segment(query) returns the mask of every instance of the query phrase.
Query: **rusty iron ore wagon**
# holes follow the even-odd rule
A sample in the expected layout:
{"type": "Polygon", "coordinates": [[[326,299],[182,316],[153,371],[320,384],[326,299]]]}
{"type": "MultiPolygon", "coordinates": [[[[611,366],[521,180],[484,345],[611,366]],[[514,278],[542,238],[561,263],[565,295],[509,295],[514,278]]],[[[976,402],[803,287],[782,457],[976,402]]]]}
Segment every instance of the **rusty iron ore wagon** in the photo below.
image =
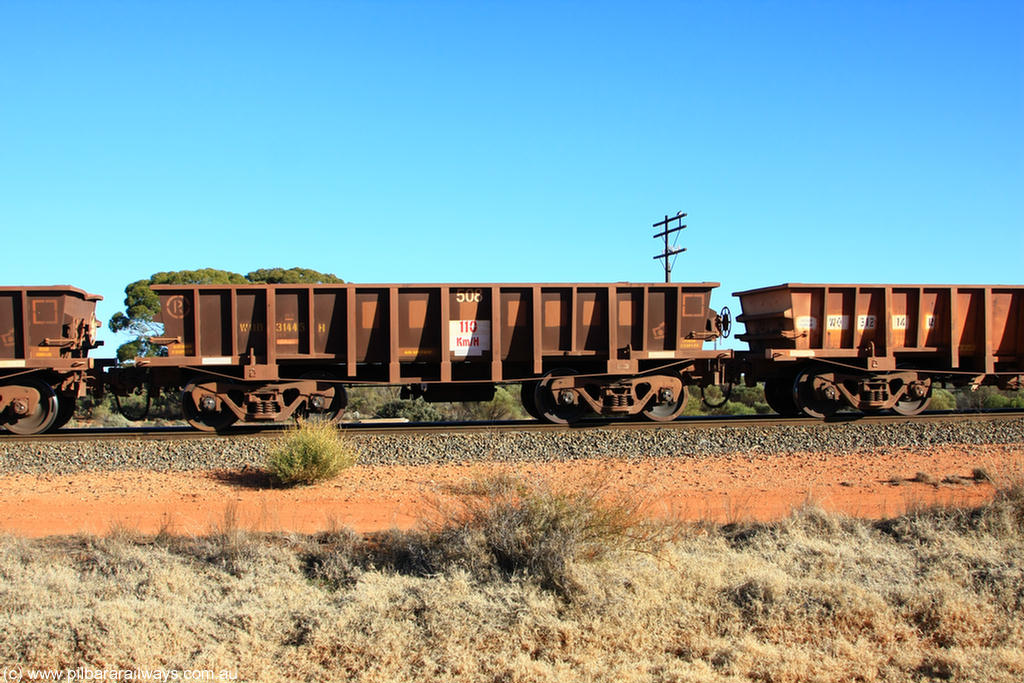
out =
{"type": "Polygon", "coordinates": [[[94,363],[87,353],[103,343],[95,339],[99,324],[95,316],[96,303],[101,297],[70,286],[48,286],[44,287],[0,287],[0,425],[16,434],[33,434],[62,427],[72,417],[77,398],[85,395],[94,363]]]}
{"type": "Polygon", "coordinates": [[[777,413],[825,418],[843,408],[916,414],[925,409],[936,385],[1024,387],[1024,286],[964,285],[787,284],[739,292],[748,351],[719,350],[710,343],[728,334],[731,315],[708,308],[715,283],[663,284],[441,284],[157,285],[163,335],[149,339],[163,354],[135,359],[135,365],[111,367],[113,360],[88,358],[97,345],[95,307],[99,297],[69,286],[0,288],[0,426],[23,435],[56,429],[71,419],[77,397],[110,389],[117,395],[137,389],[181,391],[184,416],[196,428],[215,431],[239,423],[270,423],[307,415],[337,421],[347,405],[346,386],[401,385],[404,396],[436,401],[489,400],[499,382],[521,383],[524,408],[538,419],[566,423],[588,415],[639,416],[658,421],[674,420],[685,409],[689,386],[764,382],[767,402],[777,413]]]}
{"type": "Polygon", "coordinates": [[[940,381],[958,386],[996,385],[1005,389],[1019,389],[1024,381],[1024,286],[815,284],[785,284],[739,292],[743,313],[736,319],[745,324],[746,332],[737,337],[747,342],[750,350],[742,359],[749,377],[765,382],[766,400],[776,412],[786,415],[802,413],[817,418],[827,417],[845,406],[868,412],[890,409],[902,414],[913,415],[927,408],[933,386],[940,381]]]}
{"type": "Polygon", "coordinates": [[[306,285],[156,285],[164,333],[149,340],[167,351],[163,356],[137,359],[137,366],[149,369],[148,381],[159,388],[181,387],[185,418],[198,429],[218,430],[237,422],[272,422],[312,413],[338,420],[346,405],[345,385],[380,384],[404,386],[404,395],[432,401],[488,400],[499,382],[521,382],[524,408],[538,419],[566,423],[586,414],[639,415],[658,422],[676,418],[686,406],[688,385],[704,386],[721,381],[732,352],[704,347],[721,336],[729,321],[708,307],[714,283],[616,284],[328,284],[306,285]]]}

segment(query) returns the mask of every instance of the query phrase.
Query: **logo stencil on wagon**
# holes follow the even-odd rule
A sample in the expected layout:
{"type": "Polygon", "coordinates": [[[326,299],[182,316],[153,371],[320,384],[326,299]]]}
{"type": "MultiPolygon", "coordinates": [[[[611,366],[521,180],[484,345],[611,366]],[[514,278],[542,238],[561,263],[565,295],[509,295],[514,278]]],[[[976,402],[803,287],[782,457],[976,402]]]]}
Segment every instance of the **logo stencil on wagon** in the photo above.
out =
{"type": "Polygon", "coordinates": [[[177,319],[181,319],[191,312],[191,306],[188,300],[181,295],[176,295],[168,298],[165,309],[170,317],[177,319]]]}

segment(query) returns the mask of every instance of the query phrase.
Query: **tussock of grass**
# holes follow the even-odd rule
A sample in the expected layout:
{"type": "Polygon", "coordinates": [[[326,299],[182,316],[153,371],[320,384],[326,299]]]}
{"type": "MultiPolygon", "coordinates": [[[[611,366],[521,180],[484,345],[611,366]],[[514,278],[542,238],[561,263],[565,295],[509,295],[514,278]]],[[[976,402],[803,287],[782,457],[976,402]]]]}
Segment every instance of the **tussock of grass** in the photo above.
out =
{"type": "Polygon", "coordinates": [[[937,479],[931,475],[925,472],[917,472],[913,478],[912,481],[929,485],[937,487],[939,483],[937,479]]]}
{"type": "Polygon", "coordinates": [[[584,589],[575,575],[577,565],[628,552],[654,552],[670,539],[676,530],[666,523],[652,523],[644,513],[642,502],[611,494],[600,481],[568,489],[556,486],[551,482],[500,476],[474,480],[452,492],[458,495],[457,503],[439,505],[421,531],[388,533],[374,538],[379,564],[400,571],[425,576],[456,568],[478,577],[513,577],[536,581],[540,587],[567,599],[584,589]]]}
{"type": "Polygon", "coordinates": [[[1004,487],[994,502],[978,509],[929,508],[884,523],[854,520],[808,507],[781,522],[652,532],[639,523],[634,506],[596,494],[567,491],[548,484],[494,479],[466,487],[461,505],[416,533],[391,532],[367,539],[343,529],[313,537],[242,533],[229,518],[210,538],[142,538],[123,532],[108,537],[41,540],[0,539],[0,658],[26,666],[71,668],[86,665],[187,667],[236,670],[241,680],[474,681],[1021,681],[1024,672],[1024,486],[1004,487]]]}
{"type": "Polygon", "coordinates": [[[991,482],[992,480],[991,476],[985,468],[981,467],[977,467],[972,470],[972,478],[977,481],[991,482]]]}
{"type": "Polygon", "coordinates": [[[456,495],[455,502],[440,503],[419,530],[391,530],[361,539],[344,530],[318,536],[319,550],[306,558],[313,578],[332,588],[348,587],[366,569],[381,570],[424,578],[461,570],[481,581],[511,579],[530,582],[568,601],[585,589],[577,576],[580,565],[627,553],[655,553],[681,531],[678,527],[662,522],[652,522],[643,512],[643,503],[612,495],[597,481],[590,486],[562,489],[546,481],[530,481],[516,477],[500,476],[474,480],[449,492],[456,495]]]}
{"type": "Polygon", "coordinates": [[[283,435],[277,445],[268,456],[267,469],[277,481],[286,486],[315,483],[333,478],[341,472],[355,464],[358,459],[358,453],[355,448],[331,422],[302,421],[283,435]]]}

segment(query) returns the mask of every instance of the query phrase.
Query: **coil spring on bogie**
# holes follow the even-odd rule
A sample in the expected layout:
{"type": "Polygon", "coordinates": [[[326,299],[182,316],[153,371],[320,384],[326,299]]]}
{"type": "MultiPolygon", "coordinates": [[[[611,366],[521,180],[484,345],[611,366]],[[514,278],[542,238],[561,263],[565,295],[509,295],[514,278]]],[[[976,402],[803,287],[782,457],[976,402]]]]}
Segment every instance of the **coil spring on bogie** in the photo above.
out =
{"type": "Polygon", "coordinates": [[[275,401],[269,401],[262,400],[258,401],[254,401],[250,402],[250,414],[261,415],[273,414],[277,412],[277,405],[275,401]]]}
{"type": "Polygon", "coordinates": [[[614,393],[609,393],[605,395],[604,404],[609,407],[629,407],[632,403],[631,397],[628,393],[622,392],[618,392],[614,393]]]}
{"type": "Polygon", "coordinates": [[[862,383],[860,394],[862,398],[872,403],[883,403],[889,398],[889,388],[887,382],[872,381],[862,383]]]}

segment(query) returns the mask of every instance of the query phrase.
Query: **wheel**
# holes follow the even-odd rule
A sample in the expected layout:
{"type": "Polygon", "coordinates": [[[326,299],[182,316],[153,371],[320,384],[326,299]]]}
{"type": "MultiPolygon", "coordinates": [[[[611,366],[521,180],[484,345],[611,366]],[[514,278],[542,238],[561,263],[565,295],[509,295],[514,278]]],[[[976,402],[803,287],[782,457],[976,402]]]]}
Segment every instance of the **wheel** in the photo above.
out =
{"type": "Polygon", "coordinates": [[[797,375],[792,386],[792,399],[796,407],[807,416],[818,419],[824,419],[835,413],[842,406],[837,396],[831,399],[823,394],[827,391],[836,391],[835,387],[826,379],[817,373],[814,368],[807,368],[797,375]]]}
{"type": "Polygon", "coordinates": [[[8,431],[16,434],[29,435],[42,433],[51,428],[58,417],[58,402],[56,394],[50,385],[42,381],[29,378],[25,378],[9,385],[27,389],[38,394],[38,399],[34,410],[24,415],[17,415],[10,406],[7,411],[10,421],[4,425],[8,431]]]}
{"type": "Polygon", "coordinates": [[[521,386],[521,402],[526,413],[533,418],[539,420],[543,420],[535,402],[535,395],[539,382],[535,381],[530,382],[523,382],[521,386]]]}
{"type": "MultiPolygon", "coordinates": [[[[313,421],[319,421],[335,423],[341,420],[347,405],[347,393],[344,387],[332,381],[317,382],[317,394],[324,401],[324,405],[319,409],[307,405],[304,410],[305,418],[313,421]]],[[[304,373],[299,379],[336,380],[335,376],[327,372],[321,371],[304,373]]]]}
{"type": "Polygon", "coordinates": [[[649,420],[659,422],[666,422],[673,421],[682,414],[685,409],[688,399],[688,393],[687,388],[678,375],[661,375],[660,378],[672,380],[673,384],[678,384],[677,388],[670,389],[666,395],[653,396],[642,411],[643,417],[649,420]]]}
{"type": "Polygon", "coordinates": [[[552,392],[550,386],[553,379],[557,377],[578,374],[572,369],[557,369],[548,373],[535,387],[534,398],[535,409],[538,411],[540,419],[557,424],[568,424],[576,421],[582,416],[584,409],[575,390],[562,390],[557,397],[552,392]]]}
{"type": "Polygon", "coordinates": [[[923,382],[925,388],[923,396],[915,397],[906,394],[892,407],[893,411],[901,415],[908,416],[918,415],[926,409],[930,403],[932,395],[930,379],[923,382]]]}
{"type": "Polygon", "coordinates": [[[772,378],[765,381],[764,392],[766,402],[771,409],[782,417],[794,417],[800,414],[800,412],[793,400],[792,389],[793,380],[772,378]]]}
{"type": "Polygon", "coordinates": [[[197,388],[195,382],[189,382],[183,389],[181,398],[183,415],[190,425],[201,431],[219,431],[227,428],[237,420],[236,414],[223,407],[219,410],[202,410],[196,407],[192,394],[197,388]]]}
{"type": "Polygon", "coordinates": [[[48,429],[52,432],[58,430],[67,424],[73,416],[77,405],[77,399],[74,395],[66,394],[62,394],[58,396],[58,408],[56,420],[48,429]]]}

